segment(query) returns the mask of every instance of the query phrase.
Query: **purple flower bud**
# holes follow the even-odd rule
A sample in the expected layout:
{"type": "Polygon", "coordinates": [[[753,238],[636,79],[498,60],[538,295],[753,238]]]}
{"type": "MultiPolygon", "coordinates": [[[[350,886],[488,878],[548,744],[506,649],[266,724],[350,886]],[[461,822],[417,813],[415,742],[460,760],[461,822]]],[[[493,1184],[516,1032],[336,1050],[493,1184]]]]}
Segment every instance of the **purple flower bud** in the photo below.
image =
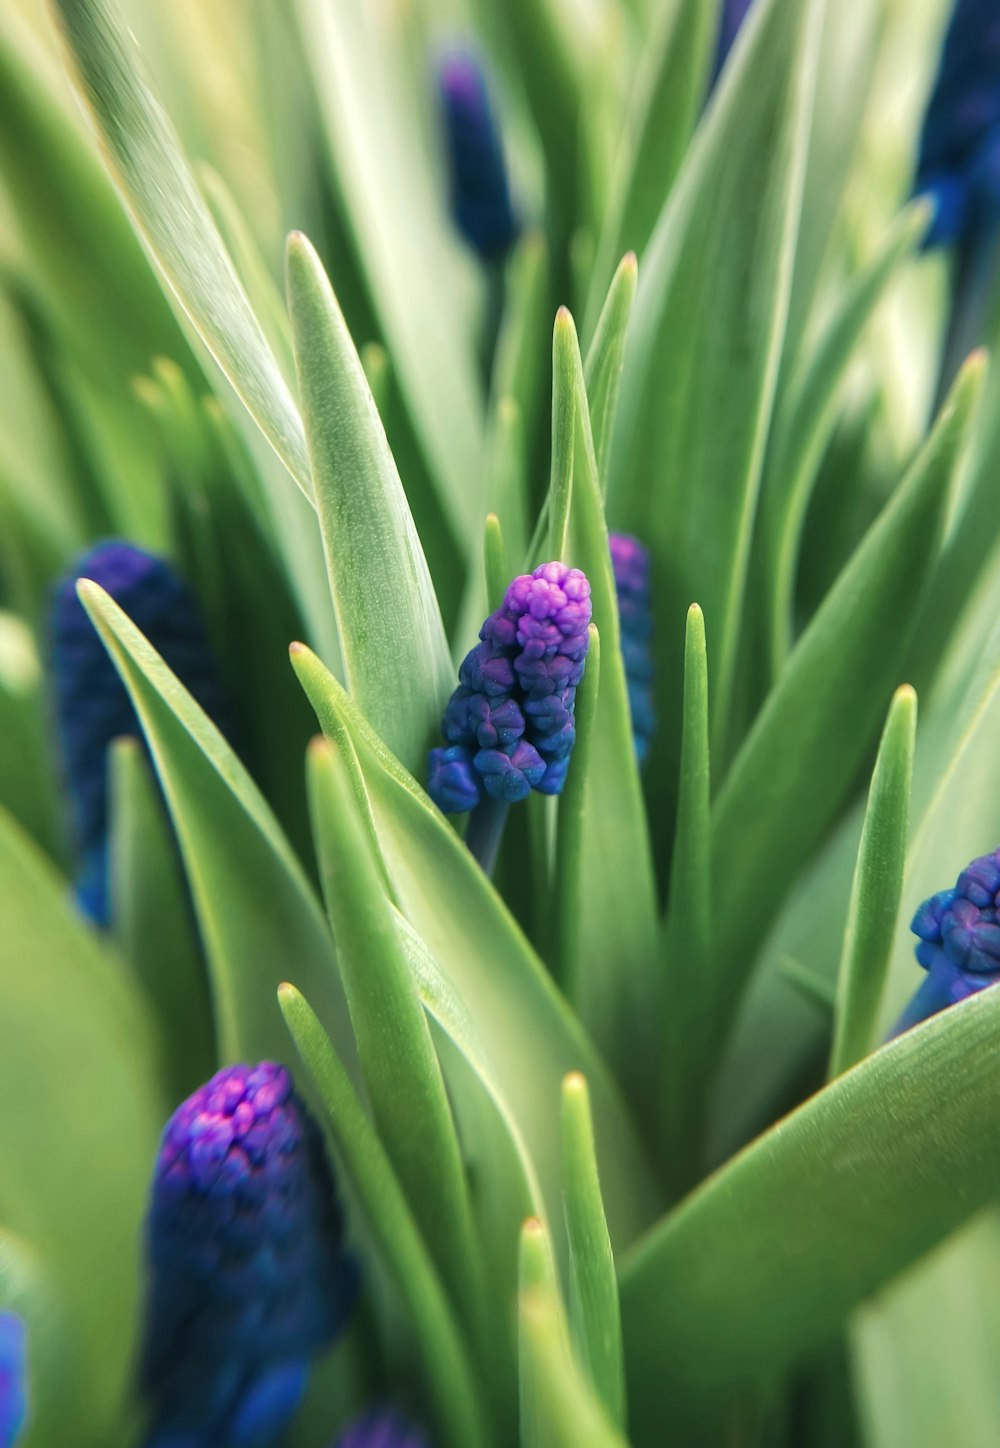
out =
{"type": "Polygon", "coordinates": [[[975,228],[1000,220],[1000,12],[993,0],[956,0],[944,43],[935,84],[924,119],[914,192],[928,195],[935,201],[935,216],[924,244],[929,247],[965,240],[975,228]]]}
{"type": "Polygon", "coordinates": [[[928,977],[915,994],[892,1032],[893,1036],[962,999],[1000,981],[1000,850],[974,860],[961,874],[953,888],[940,892],[920,904],[910,927],[919,940],[914,952],[920,965],[928,972],[928,977]]]}
{"type": "Polygon", "coordinates": [[[480,804],[482,789],[490,798],[510,803],[524,798],[534,789],[555,795],[561,791],[575,738],[575,692],[585,669],[591,614],[590,587],[584,573],[560,563],[549,563],[511,581],[501,606],[483,623],[479,642],[464,659],[459,674],[461,682],[445,710],[442,731],[450,746],[430,751],[428,792],[442,810],[454,814],[480,804]]]}
{"type": "Polygon", "coordinates": [[[429,1448],[429,1441],[425,1435],[414,1428],[393,1408],[379,1408],[366,1413],[346,1430],[337,1440],[333,1448],[429,1448]]]}
{"type": "Polygon", "coordinates": [[[147,1229],[149,1280],[140,1383],[152,1414],[147,1448],[276,1448],[305,1391],[311,1358],[339,1335],[356,1296],[356,1272],[343,1247],[343,1220],[320,1135],[283,1066],[265,1062],[253,1067],[239,1064],[220,1071],[175,1110],[164,1131],[154,1177],[147,1229]]]}
{"type": "Polygon", "coordinates": [[[715,78],[719,75],[740,29],[751,6],[753,0],[723,0],[721,11],[720,25],[717,43],[715,67],[715,78]]]}
{"type": "Polygon", "coordinates": [[[630,535],[613,533],[609,539],[618,602],[622,652],[625,669],[636,754],[641,764],[647,756],[655,727],[655,712],[653,703],[651,638],[652,622],[649,595],[649,554],[640,542],[630,535]]]}
{"type": "Polygon", "coordinates": [[[499,128],[490,100],[484,70],[475,55],[467,51],[457,51],[445,57],[439,69],[438,82],[449,173],[452,215],[456,226],[470,247],[485,261],[501,260],[516,240],[520,229],[511,198],[499,128]]]}
{"type": "Polygon", "coordinates": [[[0,1448],[13,1448],[24,1421],[26,1410],[26,1370],[24,1325],[15,1314],[4,1311],[0,1313],[0,1448]]]}
{"type": "Polygon", "coordinates": [[[142,738],[142,730],[125,687],[76,593],[76,580],[86,577],[98,583],[126,612],[205,711],[230,739],[235,733],[229,701],[194,598],[186,584],[166,562],[125,541],[107,539],[79,558],[56,587],[51,617],[51,642],[57,731],[81,862],[77,895],[80,906],[97,924],[108,924],[107,878],[108,748],[114,739],[124,736],[142,738]]]}

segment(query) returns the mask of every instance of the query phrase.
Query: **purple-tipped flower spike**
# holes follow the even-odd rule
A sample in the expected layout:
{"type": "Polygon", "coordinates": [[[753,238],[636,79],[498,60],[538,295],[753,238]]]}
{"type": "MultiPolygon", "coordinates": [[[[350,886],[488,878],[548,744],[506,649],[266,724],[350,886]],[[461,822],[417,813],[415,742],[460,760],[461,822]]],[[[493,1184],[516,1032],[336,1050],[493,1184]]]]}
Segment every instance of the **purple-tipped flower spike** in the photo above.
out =
{"type": "Polygon", "coordinates": [[[473,808],[487,798],[507,804],[526,798],[532,789],[553,795],[561,791],[575,737],[575,692],[585,669],[591,615],[590,586],[583,572],[553,561],[512,580],[501,606],[486,620],[480,632],[480,642],[468,653],[459,670],[460,683],[446,709],[441,730],[449,744],[430,752],[428,792],[442,810],[451,814],[473,808]]]}
{"type": "Polygon", "coordinates": [[[932,246],[967,240],[975,230],[993,226],[1000,218],[1000,12],[994,0],[956,0],[942,51],[937,77],[925,117],[914,192],[931,196],[935,204],[935,215],[924,244],[932,246]]]}
{"type": "Polygon", "coordinates": [[[465,241],[482,259],[492,262],[502,259],[516,241],[520,229],[511,197],[499,127],[490,99],[486,78],[480,61],[472,52],[462,50],[448,54],[440,64],[438,79],[449,174],[452,216],[465,241]]]}
{"type": "Polygon", "coordinates": [[[235,1065],[220,1071],[175,1110],[164,1131],[154,1177],[147,1230],[149,1282],[140,1383],[152,1415],[146,1448],[276,1448],[305,1391],[311,1357],[334,1340],[348,1318],[356,1293],[356,1272],[343,1247],[343,1220],[320,1135],[283,1066],[267,1062],[255,1066],[235,1065]]]}
{"type": "Polygon", "coordinates": [[[929,973],[892,1031],[893,1036],[1000,980],[1000,850],[972,861],[959,877],[954,887],[939,893],[922,903],[910,925],[919,942],[915,948],[916,959],[929,973]]]}
{"type": "Polygon", "coordinates": [[[24,1421],[26,1410],[26,1395],[25,1386],[26,1374],[24,1325],[14,1313],[0,1311],[0,1448],[13,1448],[24,1421]]]}
{"type": "Polygon", "coordinates": [[[78,559],[56,587],[51,618],[51,640],[57,728],[81,865],[76,895],[81,908],[98,924],[108,924],[107,834],[108,820],[107,749],[118,736],[142,737],[141,727],[123,683],[76,593],[76,580],[87,577],[100,585],[132,619],[209,716],[231,740],[234,735],[231,708],[193,596],[186,584],[166,562],[125,541],[106,539],[78,559]]]}
{"type": "Polygon", "coordinates": [[[423,1433],[413,1428],[394,1408],[381,1408],[367,1412],[344,1432],[337,1440],[333,1448],[429,1448],[429,1441],[423,1433]]]}
{"type": "Polygon", "coordinates": [[[650,644],[652,625],[649,592],[649,558],[647,550],[636,538],[625,534],[612,533],[609,539],[619,612],[621,645],[626,675],[636,755],[640,763],[646,760],[655,726],[652,684],[652,654],[650,644]]]}

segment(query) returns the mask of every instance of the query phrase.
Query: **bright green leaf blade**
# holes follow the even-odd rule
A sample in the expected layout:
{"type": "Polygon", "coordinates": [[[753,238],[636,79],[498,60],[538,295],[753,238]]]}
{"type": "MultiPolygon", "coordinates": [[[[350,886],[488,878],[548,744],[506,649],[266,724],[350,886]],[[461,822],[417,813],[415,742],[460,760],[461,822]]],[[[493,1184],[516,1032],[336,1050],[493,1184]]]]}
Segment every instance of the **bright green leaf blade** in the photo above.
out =
{"type": "Polygon", "coordinates": [[[484,1327],[481,1273],[474,1242],[470,1202],[455,1127],[428,1025],[401,944],[379,863],[373,856],[369,822],[358,819],[346,762],[328,741],[321,738],[309,749],[308,772],[314,831],[341,974],[375,1125],[435,1264],[467,1326],[478,1336],[484,1327]]]}
{"type": "Polygon", "coordinates": [[[336,969],[332,941],[318,901],[270,810],[230,747],[123,611],[92,581],[78,584],[79,595],[124,681],[144,730],[178,837],[208,959],[220,1054],[224,1061],[279,1058],[287,1040],[273,993],[291,964],[315,997],[324,1020],[349,1061],[354,1059],[342,989],[336,969]]]}
{"type": "Polygon", "coordinates": [[[696,1181],[701,1161],[705,1103],[719,1042],[711,1033],[712,1002],[727,986],[728,966],[712,949],[712,929],[708,665],[704,618],[698,605],[692,605],[687,618],[680,776],[668,909],[663,934],[663,1034],[660,1079],[666,1157],[665,1168],[672,1195],[679,1196],[696,1181]]]}
{"type": "MultiPolygon", "coordinates": [[[[300,0],[296,7],[336,176],[397,379],[453,532],[463,545],[472,547],[480,521],[481,499],[476,483],[481,471],[482,407],[477,393],[474,309],[481,297],[475,269],[450,226],[443,178],[433,168],[434,120],[420,106],[402,52],[401,23],[395,15],[377,16],[370,6],[300,0]]],[[[419,78],[427,85],[427,73],[422,64],[419,78]]]]}
{"type": "Polygon", "coordinates": [[[495,512],[487,515],[484,530],[484,564],[487,592],[487,606],[491,613],[501,607],[506,589],[511,579],[510,564],[500,521],[495,512]]]}
{"type": "Polygon", "coordinates": [[[573,1338],[577,1356],[590,1377],[596,1397],[613,1425],[624,1428],[625,1408],[624,1366],[617,1281],[601,1193],[586,1080],[577,1073],[565,1078],[562,1096],[562,1155],[565,1211],[569,1249],[573,1338]]]}
{"type": "Polygon", "coordinates": [[[323,1106],[336,1147],[338,1160],[362,1207],[367,1226],[411,1316],[430,1391],[438,1411],[441,1440],[455,1448],[484,1448],[493,1438],[483,1418],[483,1405],[465,1345],[392,1166],[356,1095],[343,1066],[312,1008],[294,986],[284,983],[278,996],[287,1027],[323,1106]]]}
{"type": "Polygon", "coordinates": [[[715,641],[710,662],[714,746],[733,731],[732,693],[751,536],[766,439],[779,368],[798,227],[804,161],[810,126],[823,0],[758,0],[747,19],[744,37],[688,154],[643,262],[619,406],[609,491],[613,507],[652,550],[659,660],[657,679],[660,725],[649,772],[655,813],[674,789],[679,743],[670,692],[681,672],[681,621],[692,598],[700,601],[715,641]]]}
{"type": "Polygon", "coordinates": [[[211,1076],[217,1064],[210,997],[202,956],[176,844],[139,740],[127,737],[115,741],[109,756],[111,915],[118,947],[145,993],[160,1028],[171,1103],[177,1104],[211,1076]]]}
{"type": "Polygon", "coordinates": [[[706,1442],[732,1394],[753,1383],[772,1384],[796,1359],[830,1340],[848,1312],[995,1197],[994,1156],[1000,1148],[1000,1070],[995,1045],[1000,1022],[1000,992],[986,991],[901,1037],[823,1090],[720,1171],[640,1243],[621,1266],[622,1311],[636,1445],[661,1444],[665,1425],[675,1424],[686,1433],[708,1431],[706,1442]]]}
{"type": "Polygon", "coordinates": [[[911,687],[902,685],[894,697],[882,738],[871,784],[852,889],[840,965],[830,1074],[835,1077],[853,1065],[869,1051],[890,957],[902,892],[916,726],[917,698],[911,687]]]}
{"type": "Polygon", "coordinates": [[[66,884],[8,816],[0,812],[0,987],[4,1004],[0,1016],[0,1211],[5,1227],[31,1242],[65,1313],[75,1350],[62,1364],[64,1401],[74,1418],[72,1442],[94,1448],[112,1439],[124,1400],[135,1335],[139,1291],[140,1227],[160,1129],[167,1113],[158,1078],[159,1044],[139,993],[116,958],[74,912],[66,884]]]}
{"type": "Polygon", "coordinates": [[[376,729],[410,770],[418,768],[436,731],[452,685],[450,659],[441,617],[426,561],[364,372],[321,262],[307,240],[297,233],[290,239],[287,255],[289,298],[304,415],[325,553],[349,687],[376,729]]]}
{"type": "Polygon", "coordinates": [[[552,412],[550,477],[547,501],[548,515],[548,537],[545,560],[562,558],[568,546],[569,513],[571,504],[577,431],[578,394],[575,375],[577,346],[574,325],[567,309],[560,306],[553,329],[552,350],[552,412]]]}
{"type": "Polygon", "coordinates": [[[625,1443],[607,1419],[572,1354],[563,1305],[559,1293],[551,1244],[541,1223],[530,1219],[522,1228],[518,1303],[522,1448],[625,1448],[625,1443]]]}
{"type": "Polygon", "coordinates": [[[656,19],[643,49],[612,175],[612,190],[601,231],[586,312],[585,336],[591,336],[602,293],[617,257],[626,248],[643,255],[685,155],[707,81],[711,50],[718,24],[718,7],[714,0],[671,0],[659,6],[656,19]]]}
{"type": "Polygon", "coordinates": [[[573,1000],[581,988],[579,942],[581,923],[579,903],[585,888],[585,851],[590,822],[587,809],[589,780],[593,766],[594,733],[600,685],[600,637],[596,626],[590,624],[586,670],[577,690],[575,705],[575,739],[572,764],[560,799],[557,820],[557,842],[555,864],[555,885],[560,955],[559,979],[569,998],[573,1000]]]}
{"type": "Polygon", "coordinates": [[[729,993],[719,1001],[720,1019],[732,1018],[765,928],[802,865],[821,840],[857,773],[906,641],[900,620],[912,617],[914,599],[939,548],[941,524],[947,490],[967,438],[968,424],[982,381],[984,358],[970,358],[931,437],[812,621],[761,712],[725,782],[713,812],[713,878],[724,876],[729,884],[715,916],[715,948],[729,969],[729,993]],[[768,850],[760,851],[760,839],[768,839],[768,850]]]}
{"type": "Polygon", "coordinates": [[[185,159],[173,126],[147,83],[135,42],[113,0],[52,0],[75,65],[79,83],[128,209],[177,301],[278,454],[307,496],[312,492],[304,434],[298,411],[185,159]]]}
{"type": "Polygon", "coordinates": [[[573,944],[565,953],[573,958],[577,1005],[582,1019],[641,1109],[649,1109],[648,1073],[655,1050],[656,1026],[648,1005],[657,969],[657,904],[649,832],[632,731],[627,682],[621,649],[617,594],[597,472],[582,362],[572,316],[562,308],[555,323],[557,373],[573,391],[575,446],[564,561],[581,568],[590,580],[594,622],[602,641],[602,674],[589,753],[583,810],[587,821],[580,852],[573,944]]]}
{"type": "Polygon", "coordinates": [[[62,842],[48,711],[39,662],[30,629],[18,615],[0,610],[0,738],[5,742],[0,753],[0,806],[9,811],[49,855],[58,859],[62,842]]]}
{"type": "Polygon", "coordinates": [[[602,1163],[610,1228],[615,1241],[627,1242],[648,1218],[652,1200],[650,1181],[632,1125],[602,1062],[487,878],[441,814],[378,739],[340,685],[307,649],[293,650],[293,663],[323,727],[335,742],[348,738],[357,754],[380,847],[400,911],[427,946],[453,990],[476,1021],[499,1082],[536,1167],[551,1221],[558,1221],[559,1090],[563,1076],[575,1068],[586,1074],[593,1095],[598,1147],[602,1163]]]}
{"type": "Polygon", "coordinates": [[[928,216],[924,204],[905,212],[872,262],[851,282],[813,349],[793,372],[782,395],[769,449],[759,522],[761,533],[761,582],[769,609],[768,655],[772,677],[776,676],[791,647],[794,586],[803,524],[816,472],[837,418],[842,379],[859,339],[889,281],[926,231],[928,216]]]}
{"type": "Polygon", "coordinates": [[[624,256],[616,271],[598,321],[586,358],[585,379],[590,411],[598,473],[602,496],[606,496],[614,422],[617,410],[628,328],[638,280],[638,268],[635,252],[629,252],[624,256]]]}

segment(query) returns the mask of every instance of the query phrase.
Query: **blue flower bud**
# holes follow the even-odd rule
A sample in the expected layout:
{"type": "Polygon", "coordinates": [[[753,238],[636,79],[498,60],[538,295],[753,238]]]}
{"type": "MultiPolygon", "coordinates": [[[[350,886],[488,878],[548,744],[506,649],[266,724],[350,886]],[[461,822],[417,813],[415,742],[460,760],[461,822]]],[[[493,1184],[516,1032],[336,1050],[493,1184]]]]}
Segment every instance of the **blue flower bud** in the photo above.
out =
{"type": "Polygon", "coordinates": [[[146,1448],[275,1448],[305,1391],[311,1358],[340,1334],[356,1296],[356,1271],[343,1249],[343,1220],[320,1135],[283,1066],[265,1062],[253,1067],[239,1064],[220,1071],[178,1108],[165,1128],[155,1171],[147,1229],[149,1280],[140,1381],[152,1415],[146,1448]]]}
{"type": "Polygon", "coordinates": [[[715,78],[719,75],[746,16],[752,4],[752,0],[723,0],[720,18],[720,25],[717,42],[715,68],[715,78]]]}
{"type": "Polygon", "coordinates": [[[11,1312],[0,1312],[0,1448],[13,1448],[24,1421],[26,1410],[26,1389],[25,1333],[22,1321],[11,1312]]]}
{"type": "Polygon", "coordinates": [[[894,1036],[962,999],[1000,981],[1000,850],[974,860],[960,875],[954,887],[940,892],[922,903],[912,921],[911,930],[918,937],[915,955],[928,974],[892,1031],[894,1036]]]}
{"type": "Polygon", "coordinates": [[[993,0],[956,0],[923,125],[914,191],[932,197],[936,212],[925,242],[928,247],[966,240],[977,227],[1000,220],[1000,12],[993,0]]]}
{"type": "Polygon", "coordinates": [[[100,542],[77,560],[56,587],[51,616],[51,641],[57,732],[81,863],[77,892],[78,904],[97,924],[108,924],[107,832],[108,828],[108,749],[113,740],[123,736],[142,737],[142,730],[125,687],[79,599],[74,588],[79,577],[94,580],[122,607],[213,721],[231,739],[235,733],[229,702],[192,593],[166,562],[120,539],[100,542]]]}
{"type": "Polygon", "coordinates": [[[425,1435],[412,1427],[396,1410],[389,1408],[380,1408],[368,1412],[347,1429],[336,1442],[335,1448],[429,1448],[429,1442],[425,1435]]]}
{"type": "Polygon", "coordinates": [[[517,239],[519,227],[511,198],[500,133],[481,64],[472,52],[458,51],[446,56],[440,67],[438,79],[448,163],[452,213],[455,224],[469,246],[487,261],[501,260],[517,239]]]}
{"type": "Polygon", "coordinates": [[[653,702],[651,637],[652,623],[649,595],[649,554],[640,542],[630,535],[613,533],[609,538],[619,611],[621,646],[625,669],[636,754],[640,764],[646,760],[655,727],[655,711],[653,702]]]}
{"type": "Polygon", "coordinates": [[[485,796],[508,804],[526,798],[532,790],[558,795],[563,785],[575,739],[575,692],[585,669],[591,613],[590,586],[583,572],[558,563],[549,563],[512,580],[501,606],[483,623],[479,642],[464,659],[459,672],[460,682],[446,708],[441,728],[448,746],[430,751],[427,790],[443,812],[456,813],[475,808],[485,796]]]}

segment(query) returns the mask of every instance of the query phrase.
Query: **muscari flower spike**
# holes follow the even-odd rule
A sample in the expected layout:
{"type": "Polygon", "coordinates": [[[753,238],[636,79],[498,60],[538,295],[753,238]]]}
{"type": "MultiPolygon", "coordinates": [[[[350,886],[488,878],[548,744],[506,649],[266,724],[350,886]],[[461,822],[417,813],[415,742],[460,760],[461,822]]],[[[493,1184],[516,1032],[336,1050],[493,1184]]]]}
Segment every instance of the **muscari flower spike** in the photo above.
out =
{"type": "Polygon", "coordinates": [[[967,240],[975,229],[1000,222],[1000,12],[994,0],[957,0],[944,42],[936,80],[924,119],[914,192],[932,197],[936,211],[924,244],[929,247],[967,240]]]}
{"type": "Polygon", "coordinates": [[[204,629],[197,603],[189,588],[166,562],[130,543],[113,539],[102,541],[78,558],[56,587],[51,616],[51,642],[57,730],[81,867],[76,890],[79,907],[97,924],[108,925],[108,750],[113,740],[121,736],[144,737],[126,689],[76,593],[76,580],[87,577],[100,585],[131,618],[208,715],[231,740],[235,733],[230,704],[204,629]]]}
{"type": "Polygon", "coordinates": [[[625,669],[636,754],[641,765],[647,757],[655,725],[652,685],[652,654],[650,645],[652,626],[649,592],[649,555],[644,546],[632,535],[612,533],[609,538],[619,614],[621,647],[625,669]]]}
{"type": "Polygon", "coordinates": [[[256,1066],[236,1065],[221,1070],[178,1107],[165,1128],[155,1171],[147,1229],[149,1280],[140,1385],[152,1417],[145,1448],[275,1448],[304,1395],[311,1357],[338,1337],[356,1297],[356,1269],[343,1247],[343,1219],[319,1132],[282,1065],[264,1062],[256,1066]]]}
{"type": "Polygon", "coordinates": [[[26,1390],[25,1334],[23,1322],[13,1312],[1,1311],[0,1316],[0,1448],[13,1448],[24,1421],[26,1410],[26,1390]]]}
{"type": "Polygon", "coordinates": [[[344,1432],[337,1440],[333,1448],[429,1448],[429,1442],[425,1435],[415,1429],[394,1408],[379,1408],[367,1412],[344,1432]]]}
{"type": "Polygon", "coordinates": [[[1000,849],[973,861],[960,875],[955,886],[931,897],[918,908],[910,928],[920,941],[915,948],[916,957],[928,975],[915,993],[892,1032],[894,1036],[987,987],[1000,982],[1000,849]]]}
{"type": "Polygon", "coordinates": [[[483,66],[471,51],[459,50],[446,55],[439,66],[438,82],[449,173],[452,215],[456,226],[470,247],[486,262],[501,260],[517,239],[520,228],[511,195],[498,122],[493,110],[483,66]]]}
{"type": "Polygon", "coordinates": [[[575,738],[575,692],[585,669],[591,615],[590,584],[582,571],[553,561],[514,579],[507,589],[502,605],[486,619],[480,631],[480,641],[467,655],[459,671],[460,684],[447,705],[441,729],[448,744],[430,751],[428,793],[445,813],[457,813],[475,808],[485,797],[507,803],[525,799],[532,790],[557,795],[563,787],[575,738]]]}

